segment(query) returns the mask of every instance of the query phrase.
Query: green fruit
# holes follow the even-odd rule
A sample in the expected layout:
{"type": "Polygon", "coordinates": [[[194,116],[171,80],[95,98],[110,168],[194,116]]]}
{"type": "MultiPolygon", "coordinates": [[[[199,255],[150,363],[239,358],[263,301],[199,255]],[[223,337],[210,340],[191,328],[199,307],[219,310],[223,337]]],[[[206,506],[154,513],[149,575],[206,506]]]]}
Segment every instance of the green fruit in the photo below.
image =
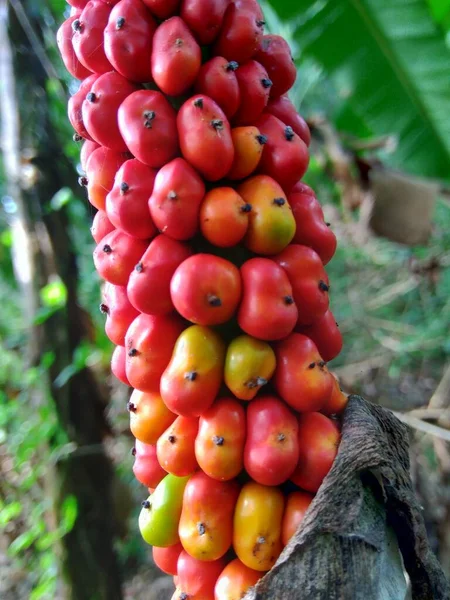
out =
{"type": "Polygon", "coordinates": [[[190,477],[177,477],[169,473],[158,485],[154,491],[144,503],[139,518],[139,527],[142,537],[149,545],[160,547],[167,547],[179,543],[178,526],[181,514],[184,489],[190,477]]]}

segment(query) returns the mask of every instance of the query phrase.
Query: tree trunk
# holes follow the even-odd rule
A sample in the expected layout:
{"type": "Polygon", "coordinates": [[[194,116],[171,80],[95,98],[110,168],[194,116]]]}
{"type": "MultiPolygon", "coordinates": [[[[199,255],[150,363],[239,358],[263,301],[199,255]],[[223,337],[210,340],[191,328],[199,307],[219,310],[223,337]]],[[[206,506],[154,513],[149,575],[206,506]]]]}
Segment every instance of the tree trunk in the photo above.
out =
{"type": "Polygon", "coordinates": [[[51,123],[46,91],[48,80],[43,47],[40,38],[42,14],[35,2],[28,4],[10,1],[9,12],[5,0],[0,0],[0,60],[1,70],[0,103],[2,118],[2,147],[8,192],[15,202],[17,209],[13,230],[15,270],[24,300],[24,318],[29,326],[29,362],[35,364],[43,353],[51,352],[54,360],[48,371],[48,389],[54,400],[60,422],[75,450],[60,460],[55,468],[55,505],[57,513],[65,496],[72,495],[76,498],[78,511],[74,528],[63,540],[63,569],[73,600],[121,600],[121,580],[114,549],[114,521],[112,497],[113,467],[105,452],[102,441],[108,427],[104,414],[105,402],[91,370],[83,369],[61,386],[55,385],[56,378],[72,361],[73,353],[86,335],[84,316],[77,302],[77,266],[69,235],[68,219],[64,207],[56,211],[50,209],[50,200],[63,186],[76,187],[76,180],[72,167],[61,153],[60,144],[51,123]],[[33,323],[40,301],[39,290],[58,276],[67,288],[67,304],[38,326],[33,323]]]}

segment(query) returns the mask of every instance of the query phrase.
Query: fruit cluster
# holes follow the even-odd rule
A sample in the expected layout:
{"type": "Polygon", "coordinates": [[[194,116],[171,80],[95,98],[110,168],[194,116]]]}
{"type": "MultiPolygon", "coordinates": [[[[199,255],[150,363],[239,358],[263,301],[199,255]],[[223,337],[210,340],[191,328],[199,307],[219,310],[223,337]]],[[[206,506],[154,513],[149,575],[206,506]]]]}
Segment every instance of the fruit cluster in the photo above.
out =
{"type": "Polygon", "coordinates": [[[58,31],[58,43],[66,68],[82,83],[69,102],[69,117],[79,141],[84,140],[80,161],[85,174],[80,180],[97,212],[92,227],[95,267],[105,282],[101,310],[106,316],[106,333],[116,346],[110,367],[119,380],[134,388],[128,404],[131,431],[136,439],[134,474],[152,492],[143,505],[139,521],[143,538],[154,547],[154,561],[177,581],[174,600],[236,600],[272,567],[295,530],[336,456],[340,433],[335,415],[343,410],[347,399],[325,364],[339,353],[343,342],[329,306],[329,281],[324,267],[335,253],[336,242],[313,191],[301,182],[308,165],[309,129],[286,95],[297,75],[288,44],[279,36],[264,34],[264,17],[256,0],[68,0],[72,13],[58,31]]]}

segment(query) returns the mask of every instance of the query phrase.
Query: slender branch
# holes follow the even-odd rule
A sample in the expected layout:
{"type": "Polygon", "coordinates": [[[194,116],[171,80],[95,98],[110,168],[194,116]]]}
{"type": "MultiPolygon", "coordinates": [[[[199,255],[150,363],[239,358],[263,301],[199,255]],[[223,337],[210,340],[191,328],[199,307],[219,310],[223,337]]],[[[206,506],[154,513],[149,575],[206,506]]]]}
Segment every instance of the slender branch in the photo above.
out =
{"type": "Polygon", "coordinates": [[[407,413],[400,413],[393,410],[393,413],[398,419],[412,428],[434,436],[444,440],[450,443],[450,431],[436,425],[426,422],[411,415],[407,413]]]}

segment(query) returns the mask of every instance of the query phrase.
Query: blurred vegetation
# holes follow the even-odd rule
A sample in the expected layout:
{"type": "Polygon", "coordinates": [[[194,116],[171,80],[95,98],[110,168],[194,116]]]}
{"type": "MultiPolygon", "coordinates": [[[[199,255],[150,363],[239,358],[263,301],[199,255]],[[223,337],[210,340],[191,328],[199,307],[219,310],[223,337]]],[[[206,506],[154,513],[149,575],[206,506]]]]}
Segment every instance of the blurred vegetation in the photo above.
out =
{"type": "MultiPolygon", "coordinates": [[[[450,211],[448,189],[450,174],[450,0],[297,0],[274,0],[264,5],[268,28],[285,36],[292,46],[299,74],[292,98],[313,130],[312,159],[306,181],[314,187],[339,238],[338,253],[327,268],[332,282],[332,308],[344,334],[345,349],[332,365],[349,391],[360,392],[372,400],[405,412],[426,405],[442,378],[450,355],[450,211]],[[440,193],[434,208],[431,233],[427,243],[419,246],[401,245],[372,234],[366,209],[374,201],[368,169],[381,166],[439,182],[440,193]]],[[[0,417],[0,596],[6,599],[63,597],[60,565],[60,540],[73,528],[79,510],[73,496],[64,497],[59,513],[55,514],[48,467],[73,450],[44,382],[56,356],[50,352],[43,353],[38,365],[28,366],[26,356],[27,332],[22,314],[22,300],[12,261],[17,205],[7,194],[0,164],[0,417]]],[[[49,211],[66,210],[69,217],[69,235],[76,250],[79,273],[78,301],[90,319],[90,335],[75,351],[71,361],[58,375],[54,384],[62,386],[87,365],[92,368],[112,399],[108,410],[113,432],[106,441],[107,451],[115,462],[122,486],[117,494],[117,511],[126,528],[118,533],[117,546],[124,577],[129,579],[150,558],[135,530],[136,507],[142,491],[132,478],[126,415],[123,410],[125,390],[110,380],[108,369],[112,346],[103,331],[103,317],[98,310],[100,281],[92,266],[93,241],[88,230],[92,211],[82,192],[69,183],[48,200],[49,211]]],[[[43,49],[54,73],[49,75],[46,90],[52,122],[58,134],[61,151],[79,172],[79,146],[73,142],[66,114],[67,94],[76,90],[59,61],[54,39],[56,28],[68,12],[63,0],[23,3],[26,13],[41,12],[43,49]]],[[[67,305],[67,290],[58,278],[42,287],[36,323],[42,323],[67,305]]],[[[447,471],[443,477],[443,458],[431,438],[418,437],[419,466],[425,463],[438,485],[449,484],[447,471]]],[[[441,512],[426,515],[437,552],[450,553],[449,542],[439,529],[448,512],[448,491],[438,496],[441,512]]]]}

